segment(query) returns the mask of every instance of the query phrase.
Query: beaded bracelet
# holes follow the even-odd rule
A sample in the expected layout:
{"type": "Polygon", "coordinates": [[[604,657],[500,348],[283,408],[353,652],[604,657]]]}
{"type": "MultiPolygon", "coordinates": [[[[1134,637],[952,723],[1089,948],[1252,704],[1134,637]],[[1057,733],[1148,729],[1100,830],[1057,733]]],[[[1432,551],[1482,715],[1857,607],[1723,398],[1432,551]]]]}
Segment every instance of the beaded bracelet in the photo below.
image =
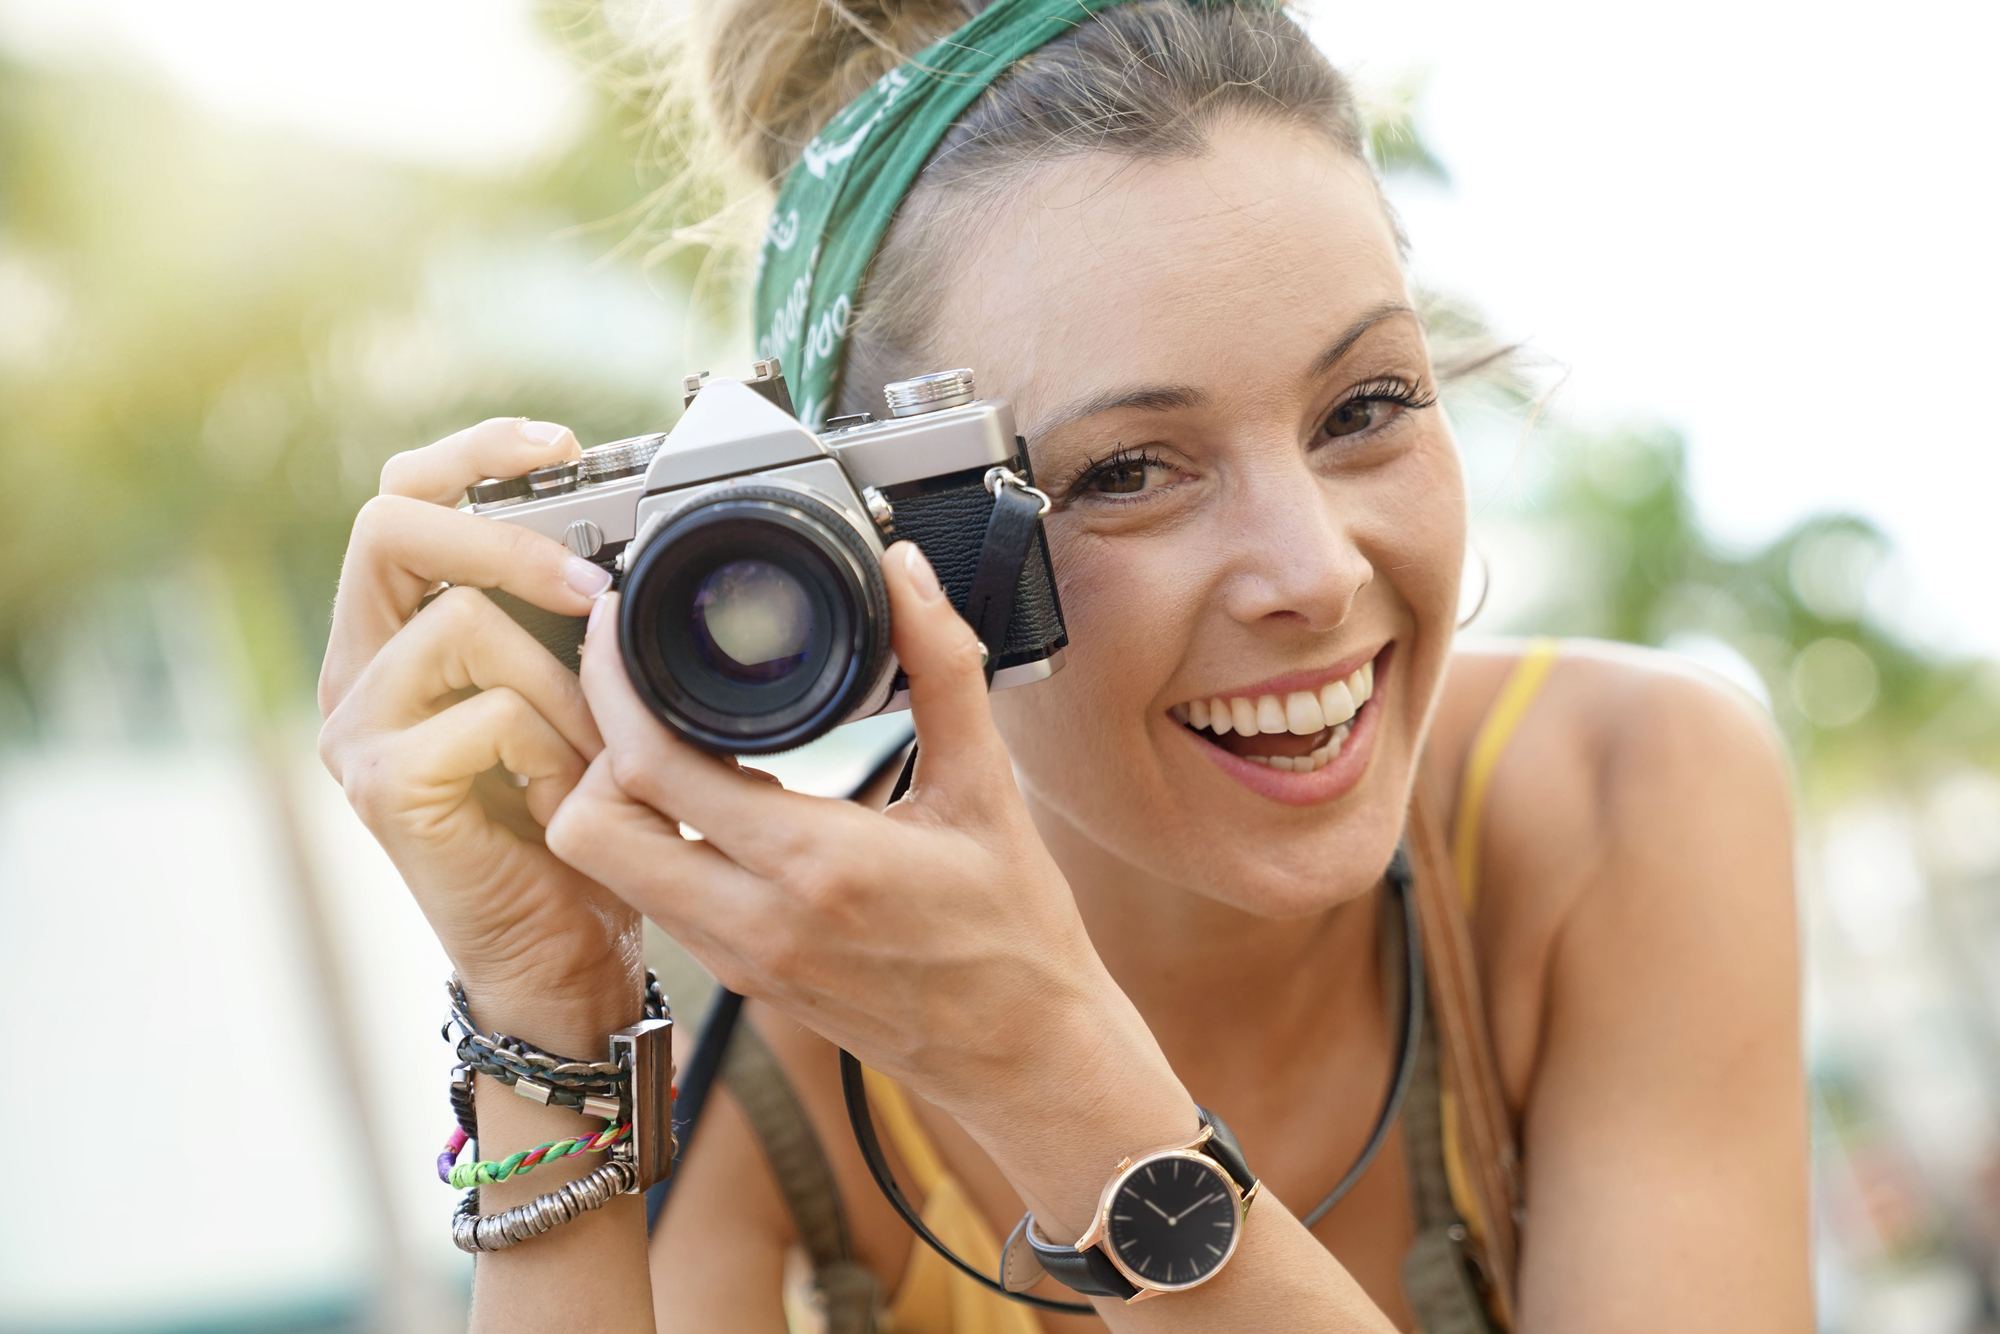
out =
{"type": "Polygon", "coordinates": [[[542,1163],[550,1160],[603,1151],[630,1138],[632,1128],[629,1122],[606,1127],[595,1134],[544,1143],[531,1150],[521,1151],[501,1160],[460,1164],[456,1161],[469,1138],[462,1128],[454,1129],[437,1161],[439,1179],[456,1188],[463,1189],[504,1181],[515,1175],[525,1175],[542,1163]]]}
{"type": "Polygon", "coordinates": [[[618,1195],[639,1189],[640,1171],[629,1160],[614,1158],[589,1173],[529,1202],[494,1215],[480,1216],[477,1187],[467,1191],[452,1219],[452,1237],[457,1248],[470,1253],[487,1253],[503,1250],[558,1227],[585,1212],[600,1208],[618,1195]]]}

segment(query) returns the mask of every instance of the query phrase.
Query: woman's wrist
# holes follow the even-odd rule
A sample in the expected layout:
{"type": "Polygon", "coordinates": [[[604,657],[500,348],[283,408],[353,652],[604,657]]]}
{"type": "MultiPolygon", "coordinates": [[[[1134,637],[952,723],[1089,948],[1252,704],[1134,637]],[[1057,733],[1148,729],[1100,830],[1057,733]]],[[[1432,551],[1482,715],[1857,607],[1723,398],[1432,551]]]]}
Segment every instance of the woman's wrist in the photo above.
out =
{"type": "MultiPolygon", "coordinates": [[[[559,976],[547,974],[460,975],[470,1016],[480,1031],[514,1037],[557,1056],[592,1064],[609,1058],[608,1036],[644,1018],[646,981],[643,965],[634,959],[635,968],[612,966],[559,976]]],[[[520,1095],[519,1087],[479,1073],[473,1082],[479,1156],[493,1162],[551,1141],[594,1135],[608,1123],[601,1118],[520,1095]]],[[[534,1173],[481,1187],[482,1212],[491,1214],[549,1192],[602,1164],[601,1153],[544,1162],[534,1173]]]]}
{"type": "Polygon", "coordinates": [[[459,980],[464,987],[472,1020],[481,1031],[505,1033],[558,1055],[585,1062],[605,1061],[609,1034],[643,1019],[646,976],[643,962],[635,951],[630,959],[616,959],[586,970],[539,971],[459,969],[459,980]]]}
{"type": "Polygon", "coordinates": [[[1021,1079],[1007,1081],[959,1119],[1015,1186],[1051,1240],[1066,1241],[1084,1233],[1118,1161],[1127,1156],[1193,1139],[1199,1131],[1199,1112],[1135,1009],[1113,985],[1109,999],[1050,1015],[1044,1042],[1038,1043],[1021,1079]]]}

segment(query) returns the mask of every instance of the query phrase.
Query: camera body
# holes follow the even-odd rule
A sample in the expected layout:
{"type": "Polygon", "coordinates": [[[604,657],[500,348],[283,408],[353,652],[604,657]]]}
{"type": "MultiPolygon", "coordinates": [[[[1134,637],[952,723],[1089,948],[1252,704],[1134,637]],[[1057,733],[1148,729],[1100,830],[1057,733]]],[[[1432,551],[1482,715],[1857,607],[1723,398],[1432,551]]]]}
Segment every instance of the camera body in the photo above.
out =
{"type": "MultiPolygon", "coordinates": [[[[920,546],[962,613],[993,508],[992,469],[1005,469],[1032,485],[1027,456],[1006,401],[975,398],[970,371],[951,371],[886,386],[892,418],[837,418],[819,435],[796,420],[777,362],[764,360],[747,380],[689,376],[687,411],[671,432],[615,442],[585,452],[581,462],[475,484],[466,495],[474,513],[538,531],[610,570],[621,593],[621,640],[626,669],[638,694],[659,718],[688,741],[718,754],[768,754],[801,746],[846,721],[906,706],[906,691],[889,645],[889,610],[879,562],[888,543],[904,538],[920,546]]],[[[1038,530],[1019,578],[1005,645],[986,647],[995,656],[994,689],[1041,680],[1060,668],[1067,640],[1043,533],[1038,530]]],[[[550,614],[494,589],[488,594],[574,671],[585,621],[550,614]]]]}

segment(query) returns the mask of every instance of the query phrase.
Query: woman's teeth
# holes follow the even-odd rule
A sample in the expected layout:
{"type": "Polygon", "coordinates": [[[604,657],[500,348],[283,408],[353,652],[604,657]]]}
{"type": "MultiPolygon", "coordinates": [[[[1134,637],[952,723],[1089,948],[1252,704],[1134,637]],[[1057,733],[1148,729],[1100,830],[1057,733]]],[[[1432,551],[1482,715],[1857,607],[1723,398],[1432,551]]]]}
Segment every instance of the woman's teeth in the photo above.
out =
{"type": "Polygon", "coordinates": [[[1240,758],[1280,770],[1304,773],[1323,768],[1338,755],[1351,730],[1351,724],[1342,724],[1332,730],[1326,743],[1303,756],[1243,754],[1240,758]]]}
{"type": "MultiPolygon", "coordinates": [[[[1282,697],[1272,694],[1201,699],[1173,706],[1169,712],[1181,723],[1222,737],[1233,732],[1243,736],[1282,733],[1309,737],[1330,727],[1337,733],[1330,753],[1337,753],[1347,725],[1361,706],[1373,696],[1374,664],[1372,659],[1347,677],[1327,683],[1316,692],[1294,692],[1282,697]]],[[[1316,750],[1302,759],[1319,757],[1322,750],[1316,750]]],[[[1273,766],[1297,769],[1295,763],[1273,766]]],[[[1245,756],[1262,762],[1265,757],[1245,756]]],[[[1315,768],[1327,761],[1320,759],[1315,768]]]]}

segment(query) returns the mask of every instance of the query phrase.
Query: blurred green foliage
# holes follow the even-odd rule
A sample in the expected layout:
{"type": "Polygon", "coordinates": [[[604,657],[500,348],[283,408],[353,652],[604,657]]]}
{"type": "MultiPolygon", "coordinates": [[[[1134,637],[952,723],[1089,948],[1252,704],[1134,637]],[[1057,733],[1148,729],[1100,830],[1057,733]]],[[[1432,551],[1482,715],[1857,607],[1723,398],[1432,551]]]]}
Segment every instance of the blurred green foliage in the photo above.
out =
{"type": "Polygon", "coordinates": [[[1704,531],[1689,495],[1685,442],[1669,430],[1645,432],[1544,431],[1536,443],[1548,455],[1544,481],[1533,489],[1529,514],[1559,555],[1560,576],[1535,616],[1537,632],[1586,635],[1646,645],[1717,641],[1735,651],[1761,677],[1775,716],[1790,737],[1808,800],[1821,805],[1873,789],[1914,790],[1967,762],[2000,768],[2000,673],[1986,661],[1945,659],[1919,650],[1886,623],[1884,603],[1896,595],[1890,544],[1868,520],[1829,513],[1804,519],[1765,546],[1746,552],[1729,552],[1704,531]]]}

